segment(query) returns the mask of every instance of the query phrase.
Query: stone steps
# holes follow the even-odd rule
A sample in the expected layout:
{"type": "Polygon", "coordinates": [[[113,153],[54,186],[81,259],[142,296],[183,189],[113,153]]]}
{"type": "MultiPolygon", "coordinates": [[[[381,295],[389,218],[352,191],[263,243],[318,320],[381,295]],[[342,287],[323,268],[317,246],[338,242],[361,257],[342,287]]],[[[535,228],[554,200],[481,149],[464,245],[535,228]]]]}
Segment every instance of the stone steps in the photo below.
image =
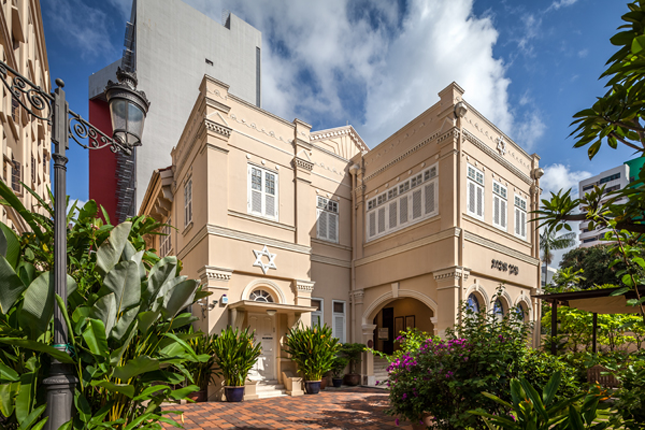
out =
{"type": "Polygon", "coordinates": [[[278,397],[283,397],[287,396],[286,390],[284,385],[280,384],[268,384],[265,383],[257,385],[256,393],[257,393],[259,399],[271,398],[278,397]]]}

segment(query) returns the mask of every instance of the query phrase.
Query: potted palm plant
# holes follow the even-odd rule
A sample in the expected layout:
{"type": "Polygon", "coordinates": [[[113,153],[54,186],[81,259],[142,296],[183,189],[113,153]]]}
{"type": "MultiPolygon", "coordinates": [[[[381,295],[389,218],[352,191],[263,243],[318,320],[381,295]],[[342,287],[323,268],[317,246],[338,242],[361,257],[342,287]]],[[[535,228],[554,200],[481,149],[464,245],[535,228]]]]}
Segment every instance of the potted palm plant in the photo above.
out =
{"type": "Polygon", "coordinates": [[[338,347],[338,339],[332,337],[332,329],[325,324],[324,326],[307,327],[301,326],[290,329],[286,337],[284,350],[289,354],[291,358],[297,365],[299,370],[303,375],[305,382],[305,390],[307,394],[315,394],[319,393],[321,380],[325,373],[331,370],[338,347]]]}
{"type": "Polygon", "coordinates": [[[217,335],[208,335],[202,332],[193,333],[193,329],[191,325],[189,333],[192,337],[186,341],[193,349],[197,355],[207,355],[211,357],[208,360],[203,362],[198,361],[190,362],[185,365],[186,370],[192,375],[194,384],[198,386],[200,390],[190,394],[189,398],[197,402],[205,402],[207,399],[207,392],[208,386],[213,376],[217,373],[213,366],[215,362],[215,350],[214,345],[217,335]]]}
{"type": "Polygon", "coordinates": [[[219,336],[214,340],[213,344],[215,356],[215,362],[225,380],[225,396],[228,402],[239,402],[243,400],[245,382],[250,370],[257,361],[261,353],[261,344],[254,345],[254,332],[249,332],[248,328],[242,330],[234,329],[229,326],[221,332],[219,336]]]}
{"type": "Polygon", "coordinates": [[[360,343],[345,343],[340,348],[340,355],[346,358],[349,363],[349,373],[345,375],[344,381],[346,385],[355,386],[360,383],[360,376],[359,369],[361,361],[361,353],[365,350],[365,346],[360,343]]]}

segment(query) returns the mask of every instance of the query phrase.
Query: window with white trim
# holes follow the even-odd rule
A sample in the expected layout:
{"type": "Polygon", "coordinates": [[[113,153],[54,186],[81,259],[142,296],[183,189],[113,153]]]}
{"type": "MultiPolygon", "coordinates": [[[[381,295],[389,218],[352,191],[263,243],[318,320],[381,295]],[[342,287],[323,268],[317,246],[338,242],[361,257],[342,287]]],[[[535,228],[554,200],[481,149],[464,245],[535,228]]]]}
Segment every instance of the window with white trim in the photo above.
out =
{"type": "Polygon", "coordinates": [[[484,219],[484,173],[470,165],[467,165],[467,213],[482,220],[484,219]]]}
{"type": "Polygon", "coordinates": [[[311,313],[311,325],[320,327],[324,325],[324,300],[321,298],[311,298],[311,306],[317,309],[311,313]]]}
{"type": "Polygon", "coordinates": [[[338,243],[339,239],[339,203],[335,201],[319,196],[317,198],[317,238],[328,241],[338,243]]]}
{"type": "Polygon", "coordinates": [[[333,317],[332,334],[333,337],[338,338],[340,343],[346,343],[346,338],[345,334],[346,330],[346,313],[345,311],[346,305],[344,301],[332,300],[332,315],[333,317]]]}
{"type": "Polygon", "coordinates": [[[493,180],[493,194],[492,198],[493,214],[493,225],[498,228],[503,229],[505,232],[507,229],[507,215],[508,211],[507,204],[507,188],[499,183],[493,180]]]}
{"type": "Polygon", "coordinates": [[[160,237],[159,255],[162,257],[169,255],[172,248],[172,235],[171,237],[172,229],[172,221],[169,217],[165,224],[161,230],[162,235],[160,237]]]}
{"type": "Polygon", "coordinates": [[[366,231],[367,241],[373,240],[431,217],[438,215],[438,167],[435,165],[413,176],[409,179],[376,196],[367,202],[366,224],[366,231]]]}
{"type": "Polygon", "coordinates": [[[527,205],[527,201],[518,196],[515,196],[515,235],[525,240],[526,240],[527,236],[527,211],[526,213],[527,205]]]}
{"type": "Polygon", "coordinates": [[[248,213],[277,220],[278,218],[278,176],[276,172],[271,171],[252,165],[248,165],[248,192],[247,207],[248,213]]]}
{"type": "Polygon", "coordinates": [[[184,202],[185,210],[184,227],[187,227],[192,221],[192,177],[185,182],[184,188],[184,202]]]}

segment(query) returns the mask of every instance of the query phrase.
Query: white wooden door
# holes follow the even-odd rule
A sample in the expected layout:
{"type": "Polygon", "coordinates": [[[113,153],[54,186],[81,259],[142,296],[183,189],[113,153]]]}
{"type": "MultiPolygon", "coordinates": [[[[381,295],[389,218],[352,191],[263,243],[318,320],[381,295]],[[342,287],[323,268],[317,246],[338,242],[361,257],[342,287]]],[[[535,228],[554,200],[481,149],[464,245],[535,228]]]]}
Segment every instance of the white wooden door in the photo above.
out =
{"type": "Polygon", "coordinates": [[[276,362],[275,355],[276,350],[275,343],[276,336],[275,333],[275,316],[269,316],[265,314],[248,314],[248,323],[251,330],[255,330],[255,343],[260,342],[262,346],[262,352],[256,364],[251,370],[249,375],[249,379],[254,380],[273,381],[277,379],[275,366],[276,362]]]}

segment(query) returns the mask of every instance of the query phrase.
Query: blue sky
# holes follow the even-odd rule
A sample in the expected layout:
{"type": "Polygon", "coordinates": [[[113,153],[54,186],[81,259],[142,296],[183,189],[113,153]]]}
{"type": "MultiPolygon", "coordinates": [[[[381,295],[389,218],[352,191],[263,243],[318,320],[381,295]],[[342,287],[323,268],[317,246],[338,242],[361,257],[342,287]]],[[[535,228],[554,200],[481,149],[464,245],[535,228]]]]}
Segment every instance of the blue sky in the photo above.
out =
{"type": "MultiPolygon", "coordinates": [[[[374,146],[438,100],[437,92],[454,80],[467,90],[464,97],[528,151],[540,154],[546,173],[542,184],[545,191],[574,186],[578,180],[617,165],[632,156],[630,150],[604,148],[592,163],[587,158],[585,149],[573,149],[569,124],[574,113],[590,105],[605,91],[598,77],[615,49],[608,43],[627,9],[624,1],[606,0],[404,0],[394,1],[342,0],[309,1],[263,0],[189,0],[185,1],[220,22],[223,10],[229,10],[259,28],[263,34],[263,108],[290,120],[297,116],[321,129],[352,124],[370,146],[374,146]]],[[[88,75],[119,58],[131,0],[42,0],[43,19],[52,78],[63,78],[71,108],[87,117],[88,75]]],[[[75,199],[88,200],[88,157],[86,151],[76,147],[70,150],[68,193],[75,199]]]]}

